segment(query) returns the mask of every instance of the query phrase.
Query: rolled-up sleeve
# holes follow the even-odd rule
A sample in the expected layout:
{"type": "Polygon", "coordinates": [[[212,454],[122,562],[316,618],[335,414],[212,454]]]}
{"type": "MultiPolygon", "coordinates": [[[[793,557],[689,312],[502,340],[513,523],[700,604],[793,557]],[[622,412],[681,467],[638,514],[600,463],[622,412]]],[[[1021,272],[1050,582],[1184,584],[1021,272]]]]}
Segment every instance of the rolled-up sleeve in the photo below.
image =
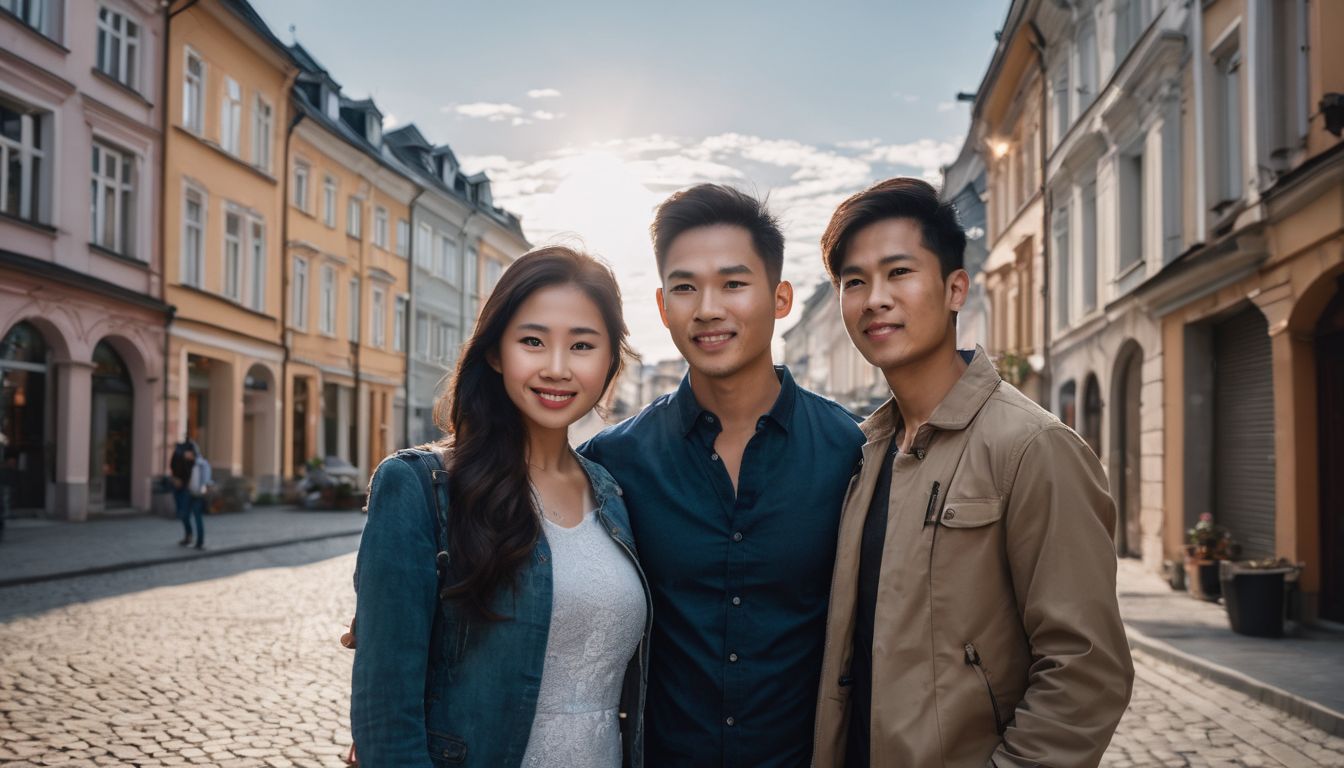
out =
{"type": "Polygon", "coordinates": [[[1097,766],[1130,699],[1134,672],[1116,595],[1116,561],[1112,537],[1117,512],[1098,459],[1074,432],[1060,425],[1047,427],[1030,439],[1020,457],[1006,515],[1007,546],[1014,587],[1033,656],[1027,689],[991,763],[997,766],[1056,765],[1097,766]]]}
{"type": "Polygon", "coordinates": [[[437,519],[426,498],[421,480],[411,466],[399,459],[387,459],[378,467],[372,483],[367,516],[357,559],[356,647],[352,683],[351,724],[361,768],[429,766],[424,703],[430,639],[437,598],[437,519]]]}

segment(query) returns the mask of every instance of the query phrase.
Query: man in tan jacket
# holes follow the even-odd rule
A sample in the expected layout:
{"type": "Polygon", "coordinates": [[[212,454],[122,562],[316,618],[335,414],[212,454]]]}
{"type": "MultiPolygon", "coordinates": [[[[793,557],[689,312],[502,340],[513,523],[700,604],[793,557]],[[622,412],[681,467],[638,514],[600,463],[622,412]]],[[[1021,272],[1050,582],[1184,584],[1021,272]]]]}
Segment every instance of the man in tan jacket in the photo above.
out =
{"type": "Polygon", "coordinates": [[[841,203],[822,238],[823,258],[839,293],[846,330],[865,359],[882,369],[894,397],[861,424],[867,439],[859,472],[851,482],[842,514],[817,712],[814,763],[820,767],[1097,766],[1131,697],[1133,668],[1115,594],[1114,504],[1098,459],[1074,432],[1001,379],[982,349],[967,355],[955,349],[955,315],[966,299],[969,278],[962,265],[966,239],[952,208],[924,181],[898,177],[878,184],[841,203]]]}

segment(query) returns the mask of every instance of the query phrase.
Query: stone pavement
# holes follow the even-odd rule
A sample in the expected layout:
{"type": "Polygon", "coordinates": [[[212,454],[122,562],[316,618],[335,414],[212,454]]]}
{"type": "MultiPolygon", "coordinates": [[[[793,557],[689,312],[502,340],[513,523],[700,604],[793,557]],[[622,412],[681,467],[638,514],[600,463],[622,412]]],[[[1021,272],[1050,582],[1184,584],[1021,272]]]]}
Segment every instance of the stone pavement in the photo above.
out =
{"type": "Polygon", "coordinates": [[[174,518],[147,516],[115,517],[77,523],[21,518],[6,521],[4,539],[0,541],[0,586],[121,570],[150,564],[194,559],[271,546],[361,533],[365,516],[358,511],[314,511],[293,507],[256,507],[244,512],[205,516],[205,551],[176,546],[183,533],[182,525],[174,518]]]}
{"type": "MultiPolygon", "coordinates": [[[[71,579],[0,589],[0,767],[209,765],[224,768],[340,768],[348,743],[349,672],[353,654],[339,646],[337,639],[354,607],[350,583],[356,539],[349,537],[71,579]]],[[[1344,741],[1278,710],[1138,651],[1134,698],[1102,763],[1107,766],[1344,766],[1344,741]]]]}
{"type": "Polygon", "coordinates": [[[1299,717],[1337,736],[1344,736],[1344,633],[1303,627],[1292,635],[1278,639],[1248,637],[1231,632],[1223,605],[1194,599],[1186,593],[1173,591],[1162,578],[1144,569],[1136,560],[1122,559],[1119,566],[1118,585],[1121,613],[1130,635],[1131,646],[1299,717]]]}

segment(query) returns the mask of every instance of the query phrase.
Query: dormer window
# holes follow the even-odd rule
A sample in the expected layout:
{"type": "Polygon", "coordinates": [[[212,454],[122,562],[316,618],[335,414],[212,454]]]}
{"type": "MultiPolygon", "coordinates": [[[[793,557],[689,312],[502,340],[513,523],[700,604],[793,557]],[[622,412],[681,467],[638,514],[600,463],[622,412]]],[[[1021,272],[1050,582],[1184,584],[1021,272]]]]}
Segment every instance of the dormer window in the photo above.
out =
{"type": "Polygon", "coordinates": [[[380,118],[376,113],[370,112],[366,116],[367,126],[366,135],[370,143],[376,146],[381,144],[382,136],[382,127],[380,118]]]}
{"type": "Polygon", "coordinates": [[[326,95],[326,114],[330,120],[340,120],[340,103],[339,96],[334,92],[328,91],[326,95]]]}

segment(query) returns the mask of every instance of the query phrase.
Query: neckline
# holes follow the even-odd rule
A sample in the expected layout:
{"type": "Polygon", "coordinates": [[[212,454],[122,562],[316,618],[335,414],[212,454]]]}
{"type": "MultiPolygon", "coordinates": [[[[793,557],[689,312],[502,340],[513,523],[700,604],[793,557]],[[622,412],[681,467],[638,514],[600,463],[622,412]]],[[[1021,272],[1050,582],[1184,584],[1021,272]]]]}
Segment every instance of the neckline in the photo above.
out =
{"type": "Polygon", "coordinates": [[[559,523],[546,516],[543,509],[540,515],[544,523],[548,524],[552,527],[561,531],[570,532],[575,531],[585,526],[594,516],[595,510],[586,510],[583,516],[579,522],[572,526],[566,526],[559,523]]]}

